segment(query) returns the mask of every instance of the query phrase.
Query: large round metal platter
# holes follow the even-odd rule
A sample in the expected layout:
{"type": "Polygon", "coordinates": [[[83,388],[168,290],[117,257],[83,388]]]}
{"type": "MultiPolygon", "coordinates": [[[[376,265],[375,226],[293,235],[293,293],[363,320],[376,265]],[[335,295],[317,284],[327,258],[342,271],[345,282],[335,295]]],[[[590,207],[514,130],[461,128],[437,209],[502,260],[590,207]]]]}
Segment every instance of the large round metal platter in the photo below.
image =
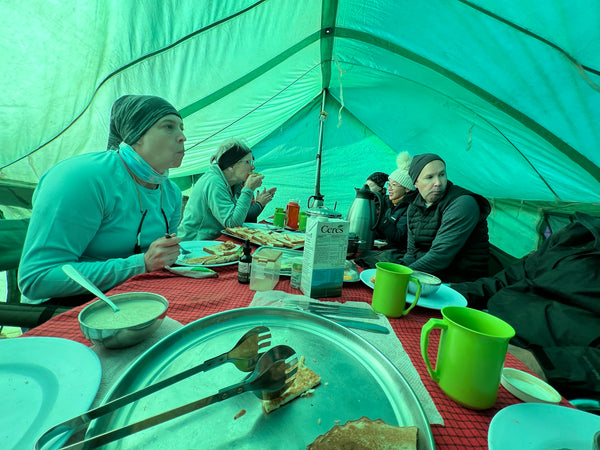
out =
{"type": "MultiPolygon", "coordinates": [[[[418,449],[434,449],[432,434],[425,414],[413,391],[395,366],[376,349],[355,333],[322,317],[289,309],[269,307],[251,307],[222,312],[196,321],[166,337],[140,356],[116,383],[104,400],[106,402],[166,378],[230,350],[245,333],[256,326],[267,326],[272,333],[271,346],[287,345],[306,358],[306,365],[322,377],[322,382],[311,396],[298,398],[267,415],[263,412],[260,400],[252,393],[244,393],[116,441],[102,448],[118,449],[141,448],[209,448],[213,449],[246,448],[303,448],[335,425],[366,416],[372,419],[383,419],[387,424],[418,427],[418,449]],[[235,419],[243,409],[245,414],[235,419]]],[[[222,389],[243,380],[247,374],[237,370],[233,364],[228,363],[205,373],[200,373],[155,393],[94,422],[88,430],[87,438],[118,428],[213,394],[222,389]]]]}

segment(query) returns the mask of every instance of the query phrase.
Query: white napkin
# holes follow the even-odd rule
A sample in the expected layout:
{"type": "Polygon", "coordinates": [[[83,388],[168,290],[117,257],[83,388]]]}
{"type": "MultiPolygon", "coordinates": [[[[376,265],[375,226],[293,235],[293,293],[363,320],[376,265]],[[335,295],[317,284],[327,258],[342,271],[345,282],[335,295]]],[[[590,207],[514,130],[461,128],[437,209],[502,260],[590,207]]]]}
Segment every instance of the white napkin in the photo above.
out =
{"type": "Polygon", "coordinates": [[[121,349],[107,349],[100,345],[95,345],[90,348],[98,355],[102,368],[102,375],[98,391],[90,409],[94,408],[100,405],[105,396],[113,385],[137,358],[152,346],[166,336],[181,328],[184,325],[166,316],[160,327],[150,336],[141,342],[133,346],[121,349]]]}
{"type": "MultiPolygon", "coordinates": [[[[444,424],[443,418],[438,411],[430,395],[424,385],[419,375],[386,317],[380,314],[379,321],[369,321],[386,327],[390,330],[389,334],[374,333],[365,330],[351,329],[384,354],[397,368],[407,381],[419,400],[430,424],[444,424]]],[[[318,301],[303,295],[296,295],[274,290],[269,291],[257,292],[249,306],[263,306],[290,307],[285,303],[292,300],[299,302],[318,301]]],[[[372,309],[369,304],[362,302],[347,302],[343,305],[372,309]]]]}

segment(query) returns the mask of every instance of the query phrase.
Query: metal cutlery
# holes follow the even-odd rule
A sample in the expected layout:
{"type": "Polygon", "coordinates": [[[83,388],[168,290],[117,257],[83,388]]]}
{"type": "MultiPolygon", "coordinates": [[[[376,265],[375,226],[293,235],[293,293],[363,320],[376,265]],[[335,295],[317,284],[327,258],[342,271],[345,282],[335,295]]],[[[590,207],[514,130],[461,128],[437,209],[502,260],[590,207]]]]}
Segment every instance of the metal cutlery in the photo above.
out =
{"type": "Polygon", "coordinates": [[[389,334],[390,332],[388,328],[384,326],[375,323],[350,320],[343,320],[326,316],[322,316],[343,326],[351,328],[360,329],[373,332],[384,334],[389,334]]]}
{"type": "Polygon", "coordinates": [[[327,315],[357,317],[378,319],[379,315],[373,310],[369,308],[365,308],[349,306],[337,303],[329,302],[304,301],[292,299],[284,302],[287,306],[301,309],[313,313],[321,315],[327,315]]]}
{"type": "Polygon", "coordinates": [[[245,333],[234,346],[231,350],[175,375],[118,398],[78,416],[77,416],[51,428],[42,435],[36,443],[35,449],[41,448],[52,439],[67,432],[76,432],[85,429],[91,421],[114,411],[115,410],[198,373],[210,370],[231,361],[242,372],[253,372],[260,358],[267,353],[259,353],[260,349],[267,347],[271,344],[271,336],[269,328],[265,326],[258,326],[245,333]]]}
{"type": "Polygon", "coordinates": [[[290,299],[283,302],[287,307],[300,310],[321,316],[346,327],[365,330],[385,334],[391,333],[387,327],[375,323],[349,319],[377,319],[380,317],[374,310],[368,308],[354,307],[331,302],[331,303],[290,299]],[[346,320],[345,316],[351,318],[346,320]]]}
{"type": "MultiPolygon", "coordinates": [[[[263,354],[259,359],[253,372],[243,381],[219,390],[217,393],[172,409],[111,431],[62,447],[69,450],[80,449],[93,449],[159,424],[200,409],[204,407],[230,398],[245,392],[252,392],[258,397],[264,399],[270,399],[278,397],[293,383],[297,369],[298,360],[294,350],[290,347],[282,345],[272,348],[263,354]]],[[[41,448],[39,438],[36,444],[35,449],[41,448]]],[[[50,440],[44,440],[42,444],[50,440]]]]}

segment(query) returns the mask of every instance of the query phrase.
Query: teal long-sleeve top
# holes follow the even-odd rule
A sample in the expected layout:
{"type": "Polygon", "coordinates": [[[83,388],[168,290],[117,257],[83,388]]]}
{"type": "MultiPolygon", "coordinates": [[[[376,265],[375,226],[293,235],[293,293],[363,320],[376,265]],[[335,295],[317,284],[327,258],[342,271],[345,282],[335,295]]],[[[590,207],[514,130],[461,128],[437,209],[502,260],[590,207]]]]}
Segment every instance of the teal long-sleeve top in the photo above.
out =
{"type": "Polygon", "coordinates": [[[25,303],[40,303],[50,298],[88,293],[64,274],[61,267],[65,264],[71,264],[105,292],[133,276],[145,272],[144,253],[151,243],[167,233],[167,220],[169,232],[175,232],[181,218],[181,192],[175,184],[168,179],[157,189],[148,189],[136,183],[127,171],[116,150],[79,155],[60,162],[43,175],[34,194],[32,214],[24,246],[19,269],[19,284],[25,303]],[[148,210],[141,228],[140,239],[141,254],[134,254],[137,232],[142,217],[141,210],[148,210]]]}
{"type": "Polygon", "coordinates": [[[237,199],[225,176],[217,164],[212,164],[193,188],[185,209],[184,215],[178,231],[179,236],[183,241],[196,240],[208,240],[217,238],[221,235],[221,231],[227,227],[241,226],[244,222],[251,207],[253,196],[253,191],[246,187],[242,188],[237,199]]]}

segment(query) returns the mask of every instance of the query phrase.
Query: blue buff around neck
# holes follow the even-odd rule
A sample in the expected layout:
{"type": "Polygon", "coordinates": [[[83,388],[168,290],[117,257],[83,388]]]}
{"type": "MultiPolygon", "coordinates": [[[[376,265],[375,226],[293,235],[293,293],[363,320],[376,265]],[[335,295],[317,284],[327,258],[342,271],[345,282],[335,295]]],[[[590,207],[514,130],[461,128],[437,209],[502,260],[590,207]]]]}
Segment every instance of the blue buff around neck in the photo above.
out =
{"type": "Polygon", "coordinates": [[[120,154],[128,168],[139,178],[143,181],[153,184],[160,184],[168,179],[168,169],[162,174],[157,173],[132,147],[122,142],[119,149],[120,154]]]}

